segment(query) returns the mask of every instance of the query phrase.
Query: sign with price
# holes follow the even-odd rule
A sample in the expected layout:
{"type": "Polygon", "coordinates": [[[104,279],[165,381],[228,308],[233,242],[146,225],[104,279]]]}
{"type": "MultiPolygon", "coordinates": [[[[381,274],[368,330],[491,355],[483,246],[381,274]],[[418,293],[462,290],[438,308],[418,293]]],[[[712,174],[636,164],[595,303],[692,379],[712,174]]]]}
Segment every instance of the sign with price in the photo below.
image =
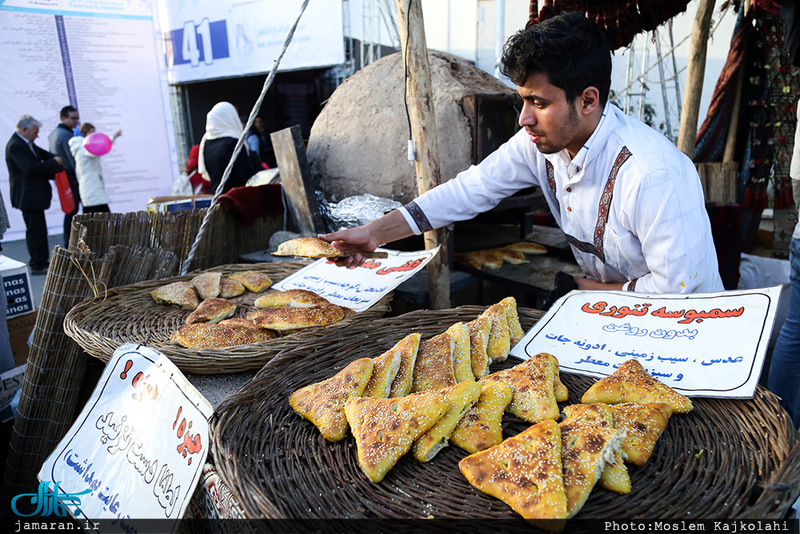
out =
{"type": "MultiPolygon", "coordinates": [[[[173,84],[218,78],[268,72],[279,55],[289,31],[300,13],[302,0],[262,0],[254,2],[205,2],[201,3],[179,2],[168,2],[161,0],[159,4],[162,32],[167,58],[169,82],[173,84]]],[[[341,0],[321,2],[310,2],[301,19],[290,45],[281,61],[280,70],[291,70],[331,66],[344,62],[341,0]]]]}
{"type": "Polygon", "coordinates": [[[137,529],[137,520],[160,519],[159,532],[172,532],[190,500],[202,472],[209,445],[208,421],[213,411],[211,405],[185,378],[178,368],[158,351],[132,343],[127,343],[118,348],[108,363],[98,385],[75,423],[44,463],[38,475],[40,481],[70,496],[79,496],[79,507],[68,507],[71,514],[79,520],[106,520],[113,528],[117,523],[137,529]]]}

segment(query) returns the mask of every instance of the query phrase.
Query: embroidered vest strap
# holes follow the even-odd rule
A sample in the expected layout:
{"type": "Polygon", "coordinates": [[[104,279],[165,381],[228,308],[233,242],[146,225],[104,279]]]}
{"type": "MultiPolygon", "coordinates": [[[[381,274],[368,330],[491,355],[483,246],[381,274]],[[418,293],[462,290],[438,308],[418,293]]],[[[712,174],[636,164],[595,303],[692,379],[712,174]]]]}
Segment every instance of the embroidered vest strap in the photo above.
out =
{"type": "MultiPolygon", "coordinates": [[[[612,167],[606,184],[599,200],[598,215],[594,235],[594,243],[580,241],[573,236],[567,235],[567,241],[579,251],[596,255],[605,264],[605,257],[603,247],[603,239],[605,232],[612,200],[614,187],[618,172],[621,167],[631,155],[630,150],[623,146],[612,167]]],[[[550,186],[555,189],[553,181],[550,186]]]]}

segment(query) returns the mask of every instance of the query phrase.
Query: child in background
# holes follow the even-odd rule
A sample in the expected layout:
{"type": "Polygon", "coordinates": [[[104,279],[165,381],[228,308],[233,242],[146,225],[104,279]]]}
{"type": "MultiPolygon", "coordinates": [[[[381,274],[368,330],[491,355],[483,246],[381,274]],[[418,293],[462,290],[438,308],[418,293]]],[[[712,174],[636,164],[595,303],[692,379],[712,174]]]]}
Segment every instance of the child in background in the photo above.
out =
{"type": "MultiPolygon", "coordinates": [[[[94,132],[96,128],[90,123],[85,123],[80,126],[80,133],[82,137],[72,137],[69,142],[70,149],[75,159],[76,171],[79,187],[79,191],[83,204],[83,213],[102,212],[111,212],[108,204],[110,200],[105,190],[102,173],[100,157],[89,152],[84,146],[84,138],[94,132]]],[[[113,143],[121,134],[121,130],[117,130],[110,138],[113,143]]]]}

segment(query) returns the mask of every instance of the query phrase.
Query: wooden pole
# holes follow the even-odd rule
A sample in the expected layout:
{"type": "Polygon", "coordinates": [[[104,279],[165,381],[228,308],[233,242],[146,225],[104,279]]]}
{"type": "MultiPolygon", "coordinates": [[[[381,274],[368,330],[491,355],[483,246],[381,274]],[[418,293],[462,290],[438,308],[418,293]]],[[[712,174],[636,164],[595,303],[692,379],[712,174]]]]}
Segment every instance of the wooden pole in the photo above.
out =
{"type": "MultiPolygon", "coordinates": [[[[431,80],[422,10],[419,0],[396,0],[406,79],[408,107],[414,144],[415,168],[419,195],[442,183],[438,157],[437,131],[435,121],[431,80]]],[[[426,250],[441,246],[438,254],[427,265],[429,300],[432,309],[443,309],[451,307],[450,294],[448,234],[446,228],[424,233],[426,250]]]]}
{"type": "MultiPolygon", "coordinates": [[[[738,133],[738,128],[739,116],[741,109],[741,99],[743,92],[745,64],[744,57],[738,68],[734,102],[731,115],[731,121],[729,127],[722,159],[723,163],[727,163],[734,162],[736,140],[738,133]]],[[[744,16],[747,17],[751,6],[750,0],[746,0],[744,10],[744,16]]],[[[745,58],[746,56],[746,48],[745,50],[745,58]]]]}
{"type": "Polygon", "coordinates": [[[690,158],[694,159],[699,108],[701,98],[707,52],[707,43],[710,32],[710,24],[715,0],[699,0],[693,28],[687,67],[686,86],[683,101],[677,147],[690,158]]]}

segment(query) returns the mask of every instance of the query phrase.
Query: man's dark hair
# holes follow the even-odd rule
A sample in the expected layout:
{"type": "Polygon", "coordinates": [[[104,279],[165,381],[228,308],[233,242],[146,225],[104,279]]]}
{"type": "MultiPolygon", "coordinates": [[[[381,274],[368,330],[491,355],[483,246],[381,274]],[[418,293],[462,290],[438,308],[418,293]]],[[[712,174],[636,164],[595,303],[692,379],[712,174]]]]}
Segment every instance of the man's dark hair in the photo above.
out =
{"type": "Polygon", "coordinates": [[[501,72],[517,85],[521,87],[532,73],[546,73],[551,84],[564,90],[567,101],[572,101],[588,87],[593,86],[598,89],[601,103],[605,104],[608,98],[611,80],[611,54],[605,36],[597,25],[580,12],[569,12],[545,20],[519,31],[508,40],[503,51],[501,72]]]}
{"type": "Polygon", "coordinates": [[[73,112],[77,112],[76,108],[70,105],[63,107],[60,112],[60,118],[65,119],[63,118],[68,118],[70,113],[73,112]]]}

